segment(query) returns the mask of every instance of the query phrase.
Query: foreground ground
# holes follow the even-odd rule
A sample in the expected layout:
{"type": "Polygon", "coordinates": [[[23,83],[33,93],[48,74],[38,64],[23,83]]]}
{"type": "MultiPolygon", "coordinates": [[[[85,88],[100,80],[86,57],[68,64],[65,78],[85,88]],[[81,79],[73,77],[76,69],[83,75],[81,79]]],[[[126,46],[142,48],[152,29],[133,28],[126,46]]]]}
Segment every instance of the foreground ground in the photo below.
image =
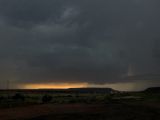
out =
{"type": "Polygon", "coordinates": [[[160,92],[145,92],[113,93],[76,93],[66,92],[62,93],[48,92],[42,92],[12,91],[0,91],[0,120],[160,120],[160,92]]]}
{"type": "Polygon", "coordinates": [[[68,104],[60,104],[62,105],[49,104],[35,105],[24,107],[7,108],[3,109],[0,110],[0,120],[160,120],[160,108],[150,105],[151,106],[137,105],[130,105],[117,103],[117,104],[68,104]]]}

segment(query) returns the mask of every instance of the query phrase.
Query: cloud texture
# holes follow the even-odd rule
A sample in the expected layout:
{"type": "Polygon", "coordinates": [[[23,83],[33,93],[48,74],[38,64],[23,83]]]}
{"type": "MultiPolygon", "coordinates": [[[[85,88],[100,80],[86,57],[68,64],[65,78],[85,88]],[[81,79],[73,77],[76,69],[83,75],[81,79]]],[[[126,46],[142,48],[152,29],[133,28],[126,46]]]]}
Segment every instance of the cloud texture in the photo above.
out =
{"type": "MultiPolygon", "coordinates": [[[[14,80],[17,84],[24,83],[39,83],[62,82],[84,82],[97,84],[106,83],[128,82],[136,80],[146,80],[144,77],[128,79],[128,71],[131,67],[134,75],[152,76],[160,74],[160,36],[159,32],[160,28],[160,10],[159,6],[160,2],[157,0],[0,0],[0,76],[3,83],[7,80],[14,80]]],[[[159,77],[153,77],[154,79],[159,80],[159,77]]]]}

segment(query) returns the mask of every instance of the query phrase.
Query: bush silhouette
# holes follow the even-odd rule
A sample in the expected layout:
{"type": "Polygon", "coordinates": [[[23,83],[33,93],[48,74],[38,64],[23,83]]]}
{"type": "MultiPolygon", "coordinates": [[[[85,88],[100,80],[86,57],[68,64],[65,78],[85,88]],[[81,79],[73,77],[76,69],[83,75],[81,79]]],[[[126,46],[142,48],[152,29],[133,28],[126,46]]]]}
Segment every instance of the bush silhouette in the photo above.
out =
{"type": "Polygon", "coordinates": [[[44,95],[42,98],[42,102],[45,103],[51,102],[52,100],[52,96],[48,95],[44,95]]]}
{"type": "Polygon", "coordinates": [[[13,100],[20,101],[18,100],[23,101],[25,100],[25,96],[19,93],[17,93],[12,97],[13,100]]]}
{"type": "Polygon", "coordinates": [[[3,96],[0,96],[0,101],[1,101],[5,98],[3,96]]]}
{"type": "Polygon", "coordinates": [[[110,95],[106,95],[104,99],[106,103],[114,102],[113,101],[112,96],[110,95]]]}

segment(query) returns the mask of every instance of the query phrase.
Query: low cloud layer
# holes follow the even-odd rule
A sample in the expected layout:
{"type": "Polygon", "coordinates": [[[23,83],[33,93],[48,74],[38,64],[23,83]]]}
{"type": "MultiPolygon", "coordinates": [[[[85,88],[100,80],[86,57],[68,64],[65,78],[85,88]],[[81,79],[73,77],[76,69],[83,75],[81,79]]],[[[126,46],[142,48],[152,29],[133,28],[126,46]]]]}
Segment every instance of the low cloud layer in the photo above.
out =
{"type": "MultiPolygon", "coordinates": [[[[33,83],[48,83],[52,82],[61,83],[65,82],[67,83],[72,82],[73,83],[85,82],[93,84],[112,83],[126,82],[144,80],[146,77],[128,79],[128,72],[131,67],[134,76],[144,75],[145,76],[151,76],[158,81],[160,77],[153,77],[160,74],[160,36],[159,32],[160,26],[160,15],[159,0],[115,0],[111,1],[103,0],[37,0],[0,0],[0,73],[1,83],[5,83],[8,80],[15,81],[16,84],[33,83]]],[[[1,84],[1,88],[5,85],[1,84]]]]}

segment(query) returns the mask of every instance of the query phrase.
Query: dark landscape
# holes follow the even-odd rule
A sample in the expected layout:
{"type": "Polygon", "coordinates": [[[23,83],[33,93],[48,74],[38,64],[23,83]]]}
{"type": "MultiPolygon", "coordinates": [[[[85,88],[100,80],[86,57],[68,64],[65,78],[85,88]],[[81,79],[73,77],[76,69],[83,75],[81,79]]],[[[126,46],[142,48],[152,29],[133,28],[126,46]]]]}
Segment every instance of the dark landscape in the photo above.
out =
{"type": "Polygon", "coordinates": [[[160,0],[0,0],[0,120],[160,120],[160,0]]]}
{"type": "Polygon", "coordinates": [[[133,120],[160,120],[160,90],[159,86],[154,88],[149,88],[144,91],[138,92],[122,92],[118,91],[108,88],[102,89],[104,88],[88,88],[66,89],[57,89],[51,90],[53,89],[25,90],[0,90],[0,116],[1,120],[76,120],[133,120]]]}

